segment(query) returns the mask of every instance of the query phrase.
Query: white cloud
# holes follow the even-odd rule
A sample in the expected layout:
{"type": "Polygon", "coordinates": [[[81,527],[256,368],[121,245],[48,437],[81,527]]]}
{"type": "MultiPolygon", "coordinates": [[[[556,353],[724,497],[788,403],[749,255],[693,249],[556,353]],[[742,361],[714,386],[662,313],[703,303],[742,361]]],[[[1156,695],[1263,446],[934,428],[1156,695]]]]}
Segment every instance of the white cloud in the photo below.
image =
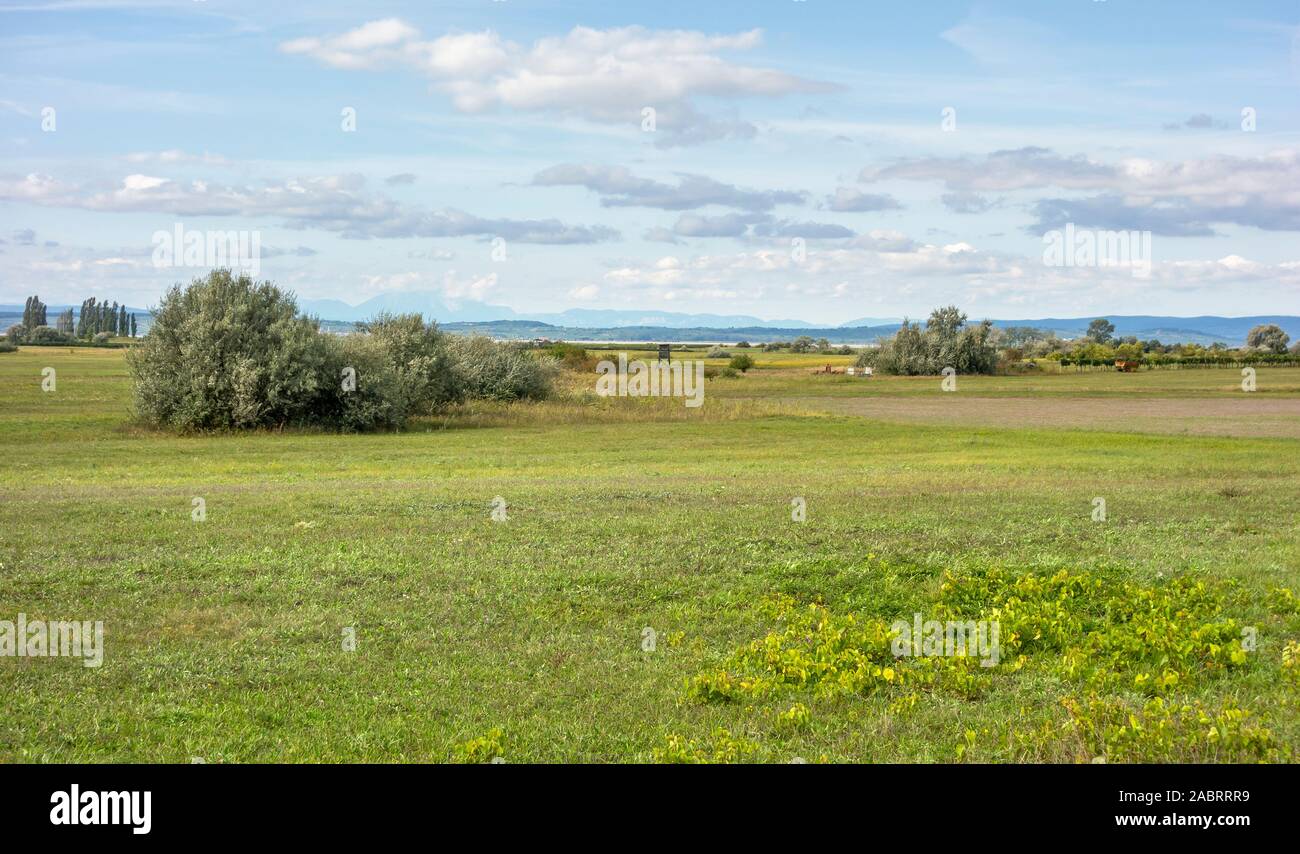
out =
{"type": "Polygon", "coordinates": [[[1149,278],[1137,279],[1124,267],[1048,267],[1040,257],[1018,257],[982,250],[966,241],[942,245],[921,244],[897,232],[881,232],[865,235],[846,247],[810,249],[803,261],[795,260],[786,248],[761,248],[731,254],[672,256],[645,264],[620,266],[605,273],[605,282],[621,296],[634,291],[641,299],[664,298],[670,290],[676,301],[726,291],[743,299],[760,300],[775,290],[812,297],[897,298],[900,293],[939,304],[948,301],[975,305],[992,298],[1006,302],[1077,301],[1080,289],[1111,299],[1131,295],[1135,287],[1172,294],[1235,286],[1256,288],[1265,285],[1280,292],[1300,292],[1300,261],[1267,264],[1232,255],[1213,261],[1155,262],[1149,278]]]}
{"type": "Polygon", "coordinates": [[[1300,230],[1300,149],[1285,149],[1258,156],[1221,155],[1198,159],[1161,161],[1147,158],[1125,158],[1109,164],[1082,156],[1063,156],[1042,147],[994,151],[981,158],[914,158],[862,170],[860,181],[871,182],[890,180],[937,181],[953,192],[944,198],[950,209],[955,198],[959,204],[981,191],[1021,191],[1047,188],[1100,193],[1086,198],[1039,198],[1032,207],[1037,221],[1028,230],[1040,233],[1069,221],[1087,227],[1148,230],[1167,235],[1210,235],[1214,223],[1232,223],[1270,230],[1300,230]]]}
{"type": "Polygon", "coordinates": [[[808,195],[802,191],[774,190],[747,190],[702,175],[679,173],[677,186],[654,180],[638,177],[625,167],[597,165],[559,164],[538,172],[531,182],[537,186],[581,186],[601,195],[601,205],[609,207],[641,206],[669,210],[688,210],[711,205],[737,208],[750,211],[766,211],[779,204],[795,205],[803,203],[808,195]]]}
{"type": "Polygon", "coordinates": [[[43,175],[31,174],[23,178],[0,178],[0,200],[21,201],[53,207],[77,208],[105,212],[154,212],[182,216],[235,216],[248,219],[269,217],[282,218],[286,227],[321,229],[353,239],[462,236],[499,237],[516,242],[559,245],[593,243],[618,238],[618,232],[606,226],[569,225],[555,219],[525,220],[481,217],[456,209],[428,211],[406,206],[386,197],[366,192],[364,177],[356,174],[330,175],[288,179],[259,186],[215,186],[203,181],[182,182],[138,173],[126,176],[119,186],[105,191],[68,184],[43,175]]]}
{"type": "Polygon", "coordinates": [[[465,278],[458,278],[455,271],[448,271],[442,278],[440,290],[449,301],[465,300],[482,301],[498,287],[498,274],[493,273],[465,278]]]}
{"type": "Polygon", "coordinates": [[[281,51],[313,58],[332,67],[348,70],[406,68],[427,75],[461,112],[477,113],[499,108],[577,116],[595,122],[639,127],[645,106],[656,110],[657,142],[664,145],[684,144],[730,136],[752,136],[756,130],[749,123],[732,119],[715,119],[700,113],[693,102],[697,97],[726,98],[770,97],[831,91],[837,87],[769,68],[738,64],[720,54],[753,50],[762,44],[759,29],[720,36],[685,30],[656,31],[637,26],[601,30],[579,26],[563,36],[544,38],[527,47],[503,39],[494,31],[446,35],[426,41],[415,28],[397,19],[384,19],[337,36],[300,38],[281,43],[281,51]]]}

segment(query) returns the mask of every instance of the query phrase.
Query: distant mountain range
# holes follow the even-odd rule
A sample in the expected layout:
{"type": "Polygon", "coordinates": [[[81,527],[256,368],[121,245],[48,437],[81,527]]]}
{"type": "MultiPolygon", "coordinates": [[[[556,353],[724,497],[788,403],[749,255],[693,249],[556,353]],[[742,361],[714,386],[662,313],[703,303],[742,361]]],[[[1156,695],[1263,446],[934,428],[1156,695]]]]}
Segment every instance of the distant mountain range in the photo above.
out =
{"type": "MultiPolygon", "coordinates": [[[[753,343],[792,339],[803,335],[825,339],[834,344],[867,344],[892,335],[900,328],[900,323],[846,327],[777,327],[773,326],[707,327],[630,326],[608,327],[586,327],[562,326],[527,320],[498,320],[474,322],[451,322],[442,325],[449,331],[470,334],[481,334],[504,339],[545,339],[578,341],[716,343],[733,343],[743,340],[753,343]]],[[[1164,343],[1225,344],[1232,347],[1242,345],[1250,328],[1260,324],[1273,323],[1281,327],[1295,340],[1300,340],[1300,316],[1261,316],[1237,318],[1211,317],[1185,318],[1150,316],[1109,316],[1118,336],[1134,335],[1143,340],[1157,339],[1164,343]]],[[[992,321],[998,327],[1029,326],[1050,331],[1065,339],[1082,336],[1094,317],[992,321]]]]}
{"type": "Polygon", "coordinates": [[[653,326],[673,328],[700,327],[726,328],[748,326],[768,326],[788,328],[812,328],[815,324],[793,319],[766,320],[749,315],[694,314],[657,311],[631,311],[608,309],[570,309],[559,313],[517,312],[509,307],[474,301],[458,302],[453,308],[432,292],[398,292],[379,295],[354,306],[339,300],[301,299],[298,304],[303,311],[326,320],[349,321],[368,320],[380,312],[399,313],[417,312],[436,319],[441,323],[505,320],[530,320],[560,326],[585,327],[612,327],[653,326]]]}
{"type": "MultiPolygon", "coordinates": [[[[479,302],[461,302],[452,308],[432,292],[405,292],[380,295],[355,306],[336,300],[301,300],[303,311],[331,321],[363,321],[380,312],[418,312],[452,329],[473,329],[500,337],[541,337],[592,340],[678,340],[723,341],[746,337],[758,340],[789,338],[804,334],[841,343],[867,343],[882,335],[891,335],[903,321],[898,317],[859,317],[831,327],[794,319],[765,319],[754,316],[606,309],[571,309],[556,313],[517,312],[508,307],[479,302]]],[[[1182,317],[1147,315],[1126,316],[1112,315],[1106,318],[1115,324],[1117,336],[1135,335],[1143,340],[1158,339],[1163,342],[1240,345],[1251,327],[1263,323],[1276,323],[1295,339],[1300,339],[1300,316],[1259,316],[1232,318],[1214,316],[1182,317]]],[[[1071,318],[994,319],[997,326],[1030,326],[1051,331],[1064,339],[1082,336],[1094,316],[1071,318]]]]}
{"type": "MultiPolygon", "coordinates": [[[[502,338],[541,338],[595,341],[761,342],[792,339],[803,334],[837,343],[867,344],[897,331],[901,317],[860,317],[832,327],[791,319],[766,320],[755,316],[605,309],[571,309],[556,313],[517,312],[508,307],[473,301],[458,302],[453,308],[433,292],[399,292],[379,295],[355,306],[339,300],[300,299],[301,311],[321,318],[327,328],[338,332],[350,329],[353,322],[369,319],[381,312],[400,313],[416,312],[437,321],[451,331],[480,333],[502,338]]],[[[1271,323],[1282,327],[1294,341],[1300,340],[1300,317],[1288,315],[1233,317],[1208,316],[1110,315],[1105,317],[1116,326],[1116,336],[1135,336],[1142,340],[1157,339],[1165,343],[1184,343],[1242,345],[1250,327],[1271,323]]],[[[1050,331],[1063,338],[1081,337],[1095,316],[1068,318],[994,319],[996,326],[1028,326],[1050,331]]],[[[22,304],[0,304],[0,331],[21,319],[22,304]]],[[[138,315],[142,328],[148,328],[149,310],[129,307],[128,312],[138,315]]],[[[66,306],[50,305],[47,313],[51,322],[66,306]]]]}

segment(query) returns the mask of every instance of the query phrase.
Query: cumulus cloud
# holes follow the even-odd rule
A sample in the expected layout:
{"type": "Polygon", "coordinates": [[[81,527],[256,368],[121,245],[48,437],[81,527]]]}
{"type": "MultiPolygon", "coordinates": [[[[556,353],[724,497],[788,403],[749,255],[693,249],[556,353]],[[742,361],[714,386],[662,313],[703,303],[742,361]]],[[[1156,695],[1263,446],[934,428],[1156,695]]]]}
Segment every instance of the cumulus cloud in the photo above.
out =
{"type": "Polygon", "coordinates": [[[752,230],[755,237],[776,238],[832,239],[851,238],[855,236],[855,232],[843,226],[836,224],[804,221],[780,220],[778,221],[766,221],[755,225],[752,230]]]}
{"type": "Polygon", "coordinates": [[[827,197],[824,206],[830,210],[840,212],[867,212],[902,209],[902,204],[891,195],[866,193],[854,188],[838,187],[833,195],[827,197]]]}
{"type": "Polygon", "coordinates": [[[685,237],[744,237],[752,225],[768,221],[769,217],[762,214],[730,213],[716,216],[689,214],[682,215],[673,226],[673,234],[685,237]]]}
{"type": "Polygon", "coordinates": [[[604,226],[568,225],[556,219],[528,220],[480,217],[454,208],[426,212],[365,191],[365,177],[354,174],[289,179],[257,186],[220,186],[197,180],[184,182],[139,173],[126,176],[119,186],[109,189],[85,188],[35,174],[20,178],[0,178],[0,200],[21,201],[48,206],[115,212],[154,212],[185,216],[235,216],[245,218],[273,217],[282,219],[287,227],[330,231],[353,239],[424,237],[496,236],[523,243],[554,244],[583,244],[618,239],[618,231],[604,226]]]}
{"type": "Polygon", "coordinates": [[[209,153],[195,154],[186,152],[180,149],[169,149],[161,151],[154,151],[136,152],[125,155],[123,159],[128,162],[135,163],[180,164],[199,164],[213,166],[230,166],[232,162],[223,156],[209,153]]]}
{"type": "Polygon", "coordinates": [[[808,195],[801,191],[767,190],[747,190],[700,175],[680,174],[676,185],[638,177],[625,167],[594,165],[560,164],[537,173],[531,182],[537,186],[581,186],[599,194],[604,207],[648,207],[669,210],[689,210],[710,205],[730,207],[748,211],[767,211],[780,204],[802,204],[808,195]]]}
{"type": "Polygon", "coordinates": [[[449,271],[443,275],[439,290],[450,301],[469,300],[481,302],[498,287],[498,278],[496,273],[462,278],[458,277],[455,271],[449,271]]]}
{"type": "Polygon", "coordinates": [[[1191,116],[1182,122],[1168,123],[1163,126],[1167,130],[1181,130],[1185,129],[1198,130],[1226,129],[1230,127],[1228,122],[1214,119],[1210,114],[1200,113],[1191,116]]]}
{"type": "Polygon", "coordinates": [[[886,166],[864,168],[858,178],[865,182],[902,179],[911,180],[940,181],[953,191],[1005,191],[1054,186],[1076,189],[1093,189],[1110,185],[1122,174],[1116,167],[1090,160],[1080,155],[1062,156],[1042,147],[1027,147],[1019,149],[994,151],[982,158],[927,158],[905,159],[886,166]]]}
{"type": "Polygon", "coordinates": [[[1259,156],[1242,157],[1226,155],[1173,162],[1134,157],[1107,164],[1081,156],[1061,156],[1047,149],[1033,147],[993,152],[982,158],[922,158],[903,160],[882,167],[863,169],[860,179],[869,182],[898,179],[941,182],[956,196],[987,191],[1021,191],[1050,188],[1097,193],[1089,198],[1043,198],[1032,207],[1037,219],[1029,231],[1054,228],[1066,220],[1089,227],[1150,230],[1157,233],[1182,236],[1214,234],[1214,224],[1238,224],[1268,230],[1300,230],[1300,150],[1290,149],[1259,156]]]}
{"type": "Polygon", "coordinates": [[[758,239],[793,238],[798,237],[806,239],[838,239],[855,237],[855,232],[838,224],[811,222],[802,222],[786,219],[778,219],[763,213],[731,213],[714,216],[687,213],[680,216],[670,231],[657,229],[647,233],[647,239],[669,242],[678,242],[668,237],[758,239]]]}
{"type": "Polygon", "coordinates": [[[965,191],[944,194],[940,199],[943,205],[951,212],[961,214],[979,214],[984,213],[996,206],[997,203],[977,193],[965,191]]]}
{"type": "Polygon", "coordinates": [[[761,30],[718,35],[682,30],[651,30],[637,26],[601,30],[579,26],[562,36],[543,38],[527,46],[504,40],[496,31],[450,34],[428,40],[411,24],[392,18],[372,22],[337,36],[296,38],[279,45],[285,53],[307,56],[337,69],[368,71],[399,68],[420,72],[462,112],[477,113],[500,108],[575,116],[594,122],[640,127],[643,107],[654,108],[659,145],[693,144],[715,138],[752,136],[756,129],[746,121],[707,117],[694,105],[697,98],[751,98],[833,91],[837,87],[769,68],[740,64],[726,59],[723,54],[753,50],[762,44],[761,30]]]}
{"type": "MultiPolygon", "coordinates": [[[[690,299],[724,291],[746,299],[759,299],[773,290],[816,296],[860,298],[869,295],[922,294],[935,304],[955,300],[972,304],[992,297],[1010,303],[1025,300],[1077,300],[1081,285],[1092,293],[1121,295],[1133,292],[1132,270],[1121,267],[1056,267],[1045,265],[1040,256],[1016,256],[984,250],[967,242],[944,244],[921,243],[899,232],[878,231],[846,243],[809,250],[801,261],[784,248],[760,247],[736,253],[667,256],[646,264],[622,264],[605,273],[608,286],[647,297],[690,299]]],[[[1156,262],[1142,287],[1172,293],[1219,288],[1236,285],[1292,289],[1300,287],[1300,260],[1269,265],[1231,254],[1217,260],[1156,262]]]]}
{"type": "Polygon", "coordinates": [[[674,233],[672,229],[660,226],[656,226],[645,230],[643,234],[643,239],[647,241],[668,243],[673,244],[681,244],[684,242],[674,233]]]}
{"type": "Polygon", "coordinates": [[[291,248],[287,247],[265,246],[260,247],[260,256],[264,259],[269,258],[289,256],[294,257],[312,257],[318,254],[317,250],[301,245],[291,248]]]}

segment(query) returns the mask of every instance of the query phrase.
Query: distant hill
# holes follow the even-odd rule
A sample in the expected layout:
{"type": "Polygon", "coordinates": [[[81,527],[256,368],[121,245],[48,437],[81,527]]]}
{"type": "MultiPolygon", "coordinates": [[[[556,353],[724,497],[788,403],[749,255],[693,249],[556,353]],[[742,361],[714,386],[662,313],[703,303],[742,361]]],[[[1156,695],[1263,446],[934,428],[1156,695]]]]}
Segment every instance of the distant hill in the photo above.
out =
{"type": "MultiPolygon", "coordinates": [[[[868,344],[896,333],[901,323],[832,327],[775,327],[754,325],[726,327],[673,327],[661,325],[620,326],[616,327],[559,325],[530,320],[513,319],[475,322],[450,322],[443,325],[448,331],[513,339],[543,338],[577,341],[732,343],[741,340],[757,343],[797,338],[802,335],[825,339],[835,344],[868,344]]],[[[1294,340],[1300,340],[1300,316],[1260,316],[1229,318],[1211,316],[1190,318],[1154,316],[1108,316],[1119,336],[1135,335],[1142,340],[1158,339],[1163,343],[1221,343],[1231,346],[1243,345],[1247,332],[1256,325],[1272,323],[1282,327],[1294,340]]],[[[1053,318],[992,321],[999,327],[1028,326],[1051,331],[1063,338],[1074,338],[1084,334],[1093,317],[1080,318],[1053,318]]]]}
{"type": "Polygon", "coordinates": [[[838,324],[839,327],[869,327],[901,324],[904,318],[898,317],[875,318],[871,317],[858,318],[838,324]]]}
{"type": "MultiPolygon", "coordinates": [[[[1249,329],[1262,324],[1276,324],[1289,334],[1293,341],[1300,340],[1300,317],[1283,315],[1238,317],[1234,318],[1214,316],[1183,317],[1144,315],[1128,316],[1110,315],[1104,317],[1116,326],[1116,336],[1135,336],[1142,340],[1158,339],[1163,343],[1192,343],[1203,344],[1222,343],[1232,346],[1243,345],[1249,329]]],[[[1049,318],[1018,320],[994,320],[996,326],[1027,326],[1050,330],[1064,338],[1078,337],[1084,334],[1093,317],[1076,318],[1049,318]]]]}
{"type": "MultiPolygon", "coordinates": [[[[521,313],[504,306],[474,301],[459,302],[454,309],[432,292],[400,292],[380,295],[354,306],[340,300],[299,300],[300,309],[321,319],[326,330],[339,332],[351,330],[353,322],[369,319],[379,312],[403,313],[417,312],[456,332],[472,332],[500,338],[542,338],[595,341],[672,341],[714,343],[747,340],[754,343],[791,339],[804,335],[837,343],[866,344],[895,333],[902,319],[860,317],[837,326],[821,326],[798,320],[766,320],[753,316],[603,309],[574,309],[553,313],[521,313]]],[[[1172,343],[1243,345],[1248,331],[1257,324],[1276,324],[1300,342],[1300,317],[1291,315],[1219,316],[1106,315],[1116,327],[1116,335],[1172,343]]],[[[1048,330],[1066,339],[1082,336],[1095,316],[1069,318],[993,319],[998,327],[1025,326],[1048,330]]],[[[21,320],[22,304],[0,304],[0,331],[21,320]]],[[[149,310],[129,307],[144,330],[150,322],[149,310]]],[[[51,321],[66,305],[50,305],[47,312],[51,321]]]]}
{"type": "Polygon", "coordinates": [[[355,306],[335,299],[299,299],[299,305],[304,312],[326,320],[343,321],[360,321],[370,319],[380,312],[399,313],[418,313],[437,319],[440,323],[506,320],[528,320],[559,326],[591,328],[600,327],[631,327],[654,326],[674,328],[707,327],[723,328],[749,326],[792,328],[811,328],[814,324],[796,320],[766,320],[748,315],[692,314],[675,312],[607,309],[569,309],[558,313],[536,312],[516,312],[508,307],[475,301],[457,301],[453,307],[434,292],[398,292],[378,295],[355,306]]]}
{"type": "Polygon", "coordinates": [[[758,343],[780,340],[787,341],[803,335],[825,339],[836,344],[863,344],[875,342],[879,337],[891,335],[898,330],[898,325],[869,328],[826,328],[800,327],[787,328],[759,326],[718,328],[714,327],[622,326],[618,327],[583,327],[561,326],[526,320],[506,320],[486,322],[452,322],[441,325],[449,332],[464,334],[479,334],[501,339],[526,339],[547,338],[553,340],[600,342],[734,343],[742,340],[758,343]]]}

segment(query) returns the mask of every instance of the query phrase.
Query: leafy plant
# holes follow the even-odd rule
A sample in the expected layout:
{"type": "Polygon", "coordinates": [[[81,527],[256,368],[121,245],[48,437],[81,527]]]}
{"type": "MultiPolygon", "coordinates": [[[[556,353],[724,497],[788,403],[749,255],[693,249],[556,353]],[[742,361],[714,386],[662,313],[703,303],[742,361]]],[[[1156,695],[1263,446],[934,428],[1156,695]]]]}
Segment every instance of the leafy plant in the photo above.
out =
{"type": "Polygon", "coordinates": [[[457,745],[453,749],[452,762],[459,764],[481,764],[499,757],[504,757],[505,749],[503,745],[504,739],[503,729],[494,727],[482,735],[457,745]]]}

